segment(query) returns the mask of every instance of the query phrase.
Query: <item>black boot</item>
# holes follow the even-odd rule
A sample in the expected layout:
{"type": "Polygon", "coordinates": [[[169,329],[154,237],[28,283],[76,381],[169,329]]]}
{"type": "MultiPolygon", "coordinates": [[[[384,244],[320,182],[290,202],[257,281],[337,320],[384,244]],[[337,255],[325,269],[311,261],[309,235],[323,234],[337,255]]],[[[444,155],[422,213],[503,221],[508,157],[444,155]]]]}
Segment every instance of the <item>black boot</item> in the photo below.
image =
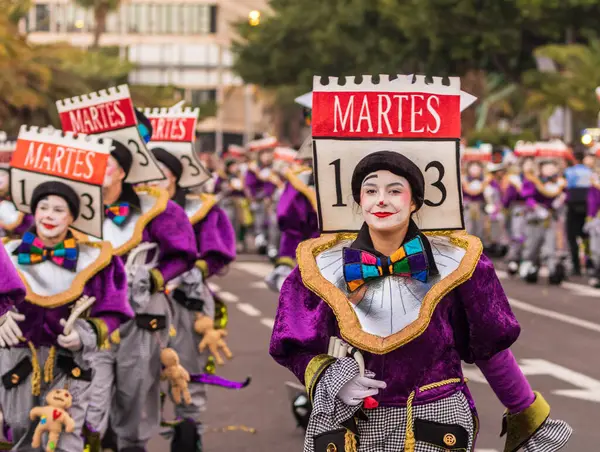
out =
{"type": "Polygon", "coordinates": [[[549,284],[554,285],[560,285],[565,278],[566,277],[566,273],[564,265],[562,263],[558,263],[553,271],[550,273],[549,278],[549,284]]]}
{"type": "MultiPolygon", "coordinates": [[[[84,452],[101,452],[103,449],[101,442],[100,433],[96,432],[91,432],[84,428],[84,452]]],[[[116,451],[116,449],[112,449],[116,451]]]]}
{"type": "Polygon", "coordinates": [[[115,452],[125,452],[123,451],[119,451],[118,448],[117,436],[116,435],[110,426],[109,426],[104,436],[101,441],[101,450],[111,450],[115,452]]]}
{"type": "Polygon", "coordinates": [[[171,452],[202,452],[202,443],[200,435],[198,434],[198,430],[196,422],[190,419],[185,419],[174,427],[174,436],[171,443],[171,452]]]}

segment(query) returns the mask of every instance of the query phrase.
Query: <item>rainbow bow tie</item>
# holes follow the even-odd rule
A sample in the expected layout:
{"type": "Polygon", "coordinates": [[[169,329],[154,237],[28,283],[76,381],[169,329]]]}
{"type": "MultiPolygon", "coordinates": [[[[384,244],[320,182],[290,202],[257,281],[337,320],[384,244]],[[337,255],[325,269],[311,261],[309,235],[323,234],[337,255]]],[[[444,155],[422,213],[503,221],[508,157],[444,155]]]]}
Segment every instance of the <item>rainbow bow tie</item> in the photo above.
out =
{"type": "Polygon", "coordinates": [[[70,271],[75,271],[78,257],[78,250],[76,242],[73,237],[68,238],[53,248],[45,248],[41,240],[31,232],[25,232],[21,243],[17,249],[18,261],[19,265],[30,265],[40,263],[49,260],[58,265],[70,271]]]}
{"type": "Polygon", "coordinates": [[[367,282],[382,277],[392,275],[410,277],[422,282],[427,282],[429,269],[427,257],[423,250],[421,238],[417,236],[406,243],[389,257],[378,257],[368,252],[346,247],[343,251],[343,267],[344,277],[349,291],[352,292],[359,288],[367,282]]]}
{"type": "Polygon", "coordinates": [[[130,212],[130,208],[129,203],[125,202],[121,202],[110,205],[105,206],[105,215],[115,223],[116,225],[121,226],[125,221],[128,217],[130,212]]]}

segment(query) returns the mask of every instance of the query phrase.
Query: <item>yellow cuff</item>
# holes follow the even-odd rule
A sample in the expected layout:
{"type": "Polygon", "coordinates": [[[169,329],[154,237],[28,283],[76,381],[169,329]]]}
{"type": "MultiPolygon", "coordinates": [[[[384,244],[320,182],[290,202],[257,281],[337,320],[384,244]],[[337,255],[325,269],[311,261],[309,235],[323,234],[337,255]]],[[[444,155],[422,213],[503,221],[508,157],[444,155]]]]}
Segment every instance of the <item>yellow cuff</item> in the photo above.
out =
{"type": "Polygon", "coordinates": [[[156,268],[154,268],[150,270],[150,275],[152,279],[153,283],[153,285],[154,293],[159,292],[164,292],[165,288],[165,283],[164,278],[161,272],[156,268]]]}
{"type": "Polygon", "coordinates": [[[110,341],[111,343],[116,345],[120,344],[120,331],[121,330],[117,329],[110,335],[110,341]]]}
{"type": "Polygon", "coordinates": [[[305,384],[309,397],[312,403],[314,388],[319,378],[322,374],[330,365],[336,361],[332,356],[325,354],[314,356],[308,364],[305,371],[305,384]]]}
{"type": "Polygon", "coordinates": [[[208,265],[206,261],[201,259],[195,262],[195,266],[201,271],[204,279],[206,279],[208,276],[208,265]]]}
{"type": "Polygon", "coordinates": [[[215,305],[214,328],[217,329],[226,329],[228,322],[228,310],[227,305],[220,300],[215,299],[215,305]]]}
{"type": "Polygon", "coordinates": [[[530,439],[537,430],[539,429],[549,416],[550,410],[550,406],[539,392],[534,392],[536,397],[534,403],[520,413],[512,414],[507,413],[503,421],[503,433],[507,435],[504,452],[514,452],[520,449],[526,441],[530,439]]]}
{"type": "Polygon", "coordinates": [[[280,257],[275,261],[275,265],[276,267],[280,265],[285,265],[291,268],[295,268],[297,264],[295,260],[293,258],[287,257],[283,256],[285,257],[280,257]]]}
{"type": "Polygon", "coordinates": [[[101,319],[97,318],[89,318],[87,320],[94,330],[97,337],[97,345],[98,349],[106,349],[106,345],[109,337],[108,328],[107,324],[101,319]]]}

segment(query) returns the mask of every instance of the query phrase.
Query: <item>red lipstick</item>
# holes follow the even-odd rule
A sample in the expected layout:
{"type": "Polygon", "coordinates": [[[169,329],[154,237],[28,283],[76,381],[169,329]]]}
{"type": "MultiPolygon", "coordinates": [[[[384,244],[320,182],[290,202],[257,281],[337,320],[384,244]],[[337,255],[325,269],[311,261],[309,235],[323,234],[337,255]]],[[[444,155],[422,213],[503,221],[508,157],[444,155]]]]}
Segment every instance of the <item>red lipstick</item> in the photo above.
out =
{"type": "Polygon", "coordinates": [[[47,229],[51,230],[57,227],[57,225],[53,225],[44,223],[41,224],[47,229]]]}
{"type": "Polygon", "coordinates": [[[385,218],[390,216],[394,214],[395,213],[389,212],[375,212],[372,214],[379,218],[385,218]]]}

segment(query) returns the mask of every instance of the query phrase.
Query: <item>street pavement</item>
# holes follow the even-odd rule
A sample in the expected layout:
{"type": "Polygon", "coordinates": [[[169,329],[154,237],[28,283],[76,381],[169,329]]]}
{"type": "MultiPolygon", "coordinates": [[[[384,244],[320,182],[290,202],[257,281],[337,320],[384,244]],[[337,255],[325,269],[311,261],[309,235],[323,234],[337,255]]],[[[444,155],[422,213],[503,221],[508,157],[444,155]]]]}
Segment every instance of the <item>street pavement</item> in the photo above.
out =
{"type": "MultiPolygon", "coordinates": [[[[229,363],[218,369],[218,375],[241,381],[247,376],[252,376],[252,383],[241,391],[210,387],[208,406],[204,421],[206,429],[204,437],[205,452],[241,452],[302,451],[303,431],[295,426],[285,381],[296,381],[292,374],[275,363],[267,353],[278,296],[267,289],[262,280],[273,267],[259,256],[241,255],[225,276],[213,279],[211,284],[228,303],[230,317],[228,342],[235,356],[229,363]]],[[[498,272],[522,328],[521,336],[512,349],[534,389],[540,391],[552,406],[551,416],[565,420],[574,428],[573,437],[564,451],[600,451],[600,354],[600,290],[587,288],[582,280],[570,281],[561,287],[548,286],[543,278],[537,285],[529,285],[509,277],[498,263],[498,272]]],[[[465,374],[470,380],[470,388],[475,398],[481,423],[477,452],[499,452],[503,450],[503,440],[499,437],[503,408],[477,369],[465,365],[465,374]]],[[[150,445],[150,452],[169,451],[169,442],[157,436],[150,445]]]]}

